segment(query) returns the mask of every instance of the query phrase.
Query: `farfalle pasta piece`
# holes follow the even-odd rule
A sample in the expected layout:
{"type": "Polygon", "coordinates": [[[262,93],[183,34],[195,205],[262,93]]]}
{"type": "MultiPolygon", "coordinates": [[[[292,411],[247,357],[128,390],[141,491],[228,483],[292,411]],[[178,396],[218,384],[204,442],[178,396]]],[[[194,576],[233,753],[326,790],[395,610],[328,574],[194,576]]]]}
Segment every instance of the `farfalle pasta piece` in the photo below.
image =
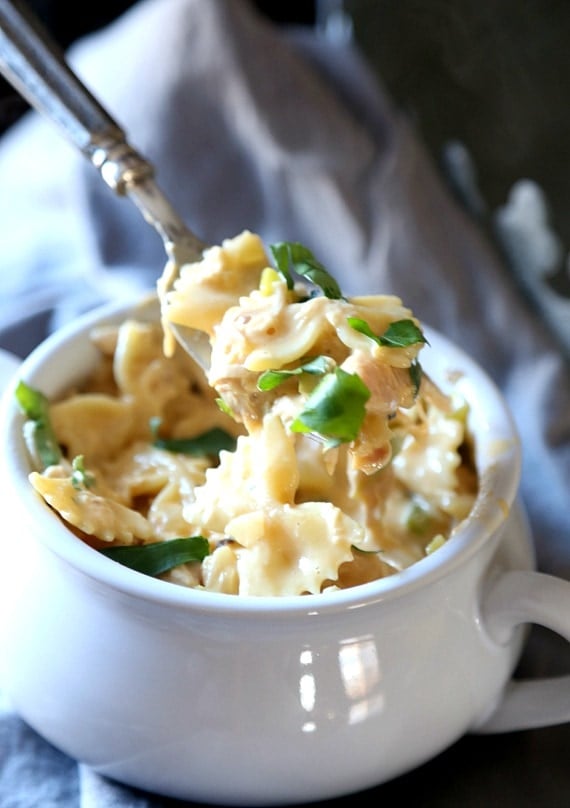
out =
{"type": "Polygon", "coordinates": [[[190,535],[192,531],[184,516],[184,508],[188,497],[192,498],[192,481],[185,477],[173,476],[164,486],[153,499],[147,512],[146,517],[152,526],[153,534],[156,539],[169,539],[177,537],[190,535]]]}
{"type": "Polygon", "coordinates": [[[107,543],[118,542],[128,545],[141,540],[148,540],[152,538],[152,529],[147,519],[140,513],[108,498],[87,489],[77,489],[69,476],[43,475],[33,471],[30,475],[30,481],[35,489],[53,509],[57,511],[66,522],[86,534],[107,543]]]}
{"type": "Polygon", "coordinates": [[[263,505],[282,505],[293,504],[299,482],[299,477],[293,436],[287,433],[281,421],[276,416],[268,415],[256,433],[238,438],[235,452],[221,452],[219,465],[206,471],[204,485],[194,489],[194,498],[184,507],[184,519],[197,529],[226,534],[228,523],[237,517],[256,510],[263,505]]]}
{"type": "Polygon", "coordinates": [[[226,530],[236,540],[237,572],[239,579],[239,594],[280,596],[290,594],[319,593],[325,580],[337,580],[339,567],[344,563],[352,559],[352,543],[361,540],[362,531],[359,525],[330,503],[311,502],[298,505],[286,505],[282,507],[252,512],[236,518],[228,524],[226,530]]]}
{"type": "MultiPolygon", "coordinates": [[[[143,323],[132,320],[127,320],[119,327],[113,358],[113,369],[115,378],[120,394],[139,395],[146,395],[150,393],[146,377],[149,373],[153,360],[163,360],[161,336],[159,331],[151,324],[143,323]]],[[[172,393],[171,384],[175,384],[178,391],[180,387],[180,379],[172,372],[169,377],[162,380],[162,385],[153,385],[153,392],[161,397],[170,397],[172,393]]]]}
{"type": "Polygon", "coordinates": [[[234,549],[231,544],[225,543],[217,547],[212,554],[206,557],[202,563],[202,577],[204,588],[210,591],[233,595],[239,595],[239,576],[237,568],[237,556],[234,549]]]}
{"type": "Polygon", "coordinates": [[[195,386],[198,395],[204,395],[204,383],[201,387],[201,374],[183,351],[178,351],[170,357],[165,356],[162,349],[162,333],[156,323],[146,323],[128,320],[119,327],[113,362],[114,377],[121,396],[135,399],[140,414],[159,413],[167,406],[180,399],[188,406],[189,391],[195,386]]]}
{"type": "Polygon", "coordinates": [[[243,366],[244,370],[256,373],[285,366],[312,352],[320,353],[316,346],[319,340],[325,340],[330,343],[334,330],[324,317],[324,311],[330,303],[324,298],[316,298],[300,303],[288,301],[285,283],[279,282],[274,295],[266,296],[255,290],[246,298],[242,298],[239,305],[228,310],[220,322],[213,341],[212,364],[208,377],[211,385],[217,387],[218,379],[223,377],[223,370],[233,366],[243,366]]]}
{"type": "Polygon", "coordinates": [[[369,327],[371,332],[377,335],[383,334],[393,322],[410,321],[419,327],[419,323],[408,308],[403,305],[400,297],[388,295],[375,295],[368,297],[353,297],[346,301],[341,301],[328,307],[325,315],[335,330],[337,338],[352,352],[357,351],[369,354],[376,362],[394,367],[407,368],[417,356],[422,346],[421,342],[399,347],[387,347],[373,341],[367,336],[350,325],[350,317],[364,321],[369,327]]]}
{"type": "Polygon", "coordinates": [[[52,404],[50,408],[50,418],[55,432],[68,457],[72,458],[81,454],[89,465],[96,463],[103,458],[117,455],[131,440],[136,430],[136,402],[98,393],[79,393],[52,404]]]}
{"type": "Polygon", "coordinates": [[[162,294],[173,268],[167,264],[163,277],[159,283],[159,293],[165,308],[163,321],[168,328],[168,322],[184,325],[192,322],[193,327],[212,335],[214,328],[226,310],[237,303],[240,296],[246,295],[257,285],[261,271],[268,265],[268,259],[261,238],[245,230],[239,237],[223,241],[221,246],[213,246],[205,251],[201,261],[181,266],[173,290],[162,294]]]}
{"type": "Polygon", "coordinates": [[[190,490],[204,481],[205,471],[212,463],[207,457],[192,457],[174,453],[153,446],[147,442],[137,441],[124,450],[119,456],[99,466],[100,473],[97,477],[102,479],[107,487],[122,501],[133,502],[136,498],[156,496],[170,481],[177,481],[180,488],[190,490]]]}
{"type": "Polygon", "coordinates": [[[460,418],[441,411],[432,405],[425,414],[425,427],[420,430],[409,430],[405,436],[399,451],[393,462],[395,476],[411,491],[422,496],[426,500],[445,513],[459,520],[465,518],[471,509],[475,496],[475,487],[473,478],[466,486],[459,476],[459,469],[464,465],[460,450],[465,440],[465,425],[460,418]]]}

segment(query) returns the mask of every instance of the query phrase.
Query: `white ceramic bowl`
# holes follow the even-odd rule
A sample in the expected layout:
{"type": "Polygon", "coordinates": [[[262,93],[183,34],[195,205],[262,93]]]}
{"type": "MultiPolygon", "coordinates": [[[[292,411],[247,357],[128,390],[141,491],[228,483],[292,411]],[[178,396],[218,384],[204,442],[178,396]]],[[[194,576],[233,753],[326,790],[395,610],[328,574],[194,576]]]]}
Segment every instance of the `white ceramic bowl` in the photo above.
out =
{"type": "MultiPolygon", "coordinates": [[[[13,400],[13,384],[4,397],[0,419],[2,507],[4,526],[1,537],[0,681],[21,717],[57,747],[106,775],[141,788],[184,799],[249,806],[303,802],[334,797],[376,785],[423,763],[469,731],[499,731],[569,720],[569,680],[514,682],[511,677],[522,647],[525,623],[539,622],[570,638],[570,584],[534,571],[534,554],[525,518],[516,502],[520,465],[519,442],[503,399],[484,372],[466,355],[433,330],[425,328],[430,344],[422,353],[422,365],[444,389],[452,376],[469,403],[482,489],[474,511],[454,538],[439,550],[398,575],[343,591],[301,597],[251,598],[196,591],[144,576],[105,558],[72,535],[36,495],[26,479],[29,469],[22,437],[22,418],[13,400]]],[[[97,361],[87,336],[94,323],[122,320],[132,310],[123,304],[94,312],[52,336],[21,365],[21,377],[50,396],[56,395],[97,361]]],[[[144,317],[157,313],[143,305],[144,317]]]]}

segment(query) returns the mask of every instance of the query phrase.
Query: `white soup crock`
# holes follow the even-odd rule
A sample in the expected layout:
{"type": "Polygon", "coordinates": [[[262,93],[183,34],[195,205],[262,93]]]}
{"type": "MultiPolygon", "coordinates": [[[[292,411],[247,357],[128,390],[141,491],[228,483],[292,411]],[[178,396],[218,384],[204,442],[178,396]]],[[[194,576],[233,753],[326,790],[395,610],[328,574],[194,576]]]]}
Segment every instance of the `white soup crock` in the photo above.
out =
{"type": "MultiPolygon", "coordinates": [[[[472,515],[442,548],[395,576],[344,591],[298,597],[272,598],[239,597],[191,590],[131,571],[99,554],[71,534],[28,484],[29,463],[22,436],[22,417],[14,401],[14,377],[5,392],[0,419],[1,461],[0,492],[4,525],[0,539],[0,686],[22,718],[55,746],[110,778],[150,791],[187,800],[246,806],[299,803],[336,797],[380,784],[427,761],[468,732],[507,731],[570,720],[570,677],[522,682],[512,678],[530,622],[543,624],[570,640],[570,583],[536,571],[531,536],[517,496],[520,470],[520,443],[502,395],[479,366],[433,329],[425,328],[430,345],[422,351],[422,366],[446,390],[452,382],[468,402],[482,489],[472,515]]],[[[120,321],[129,315],[156,317],[154,305],[117,304],[91,313],[51,336],[24,361],[17,375],[52,398],[86,374],[98,357],[88,338],[94,324],[120,321]]]]}

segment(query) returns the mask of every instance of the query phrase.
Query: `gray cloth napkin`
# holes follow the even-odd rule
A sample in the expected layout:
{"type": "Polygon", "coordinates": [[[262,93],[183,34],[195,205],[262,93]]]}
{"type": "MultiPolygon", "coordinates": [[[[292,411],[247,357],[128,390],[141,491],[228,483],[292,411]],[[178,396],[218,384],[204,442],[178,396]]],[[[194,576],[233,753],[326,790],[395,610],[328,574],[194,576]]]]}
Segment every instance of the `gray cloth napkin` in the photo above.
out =
{"type": "MultiPolygon", "coordinates": [[[[113,24],[75,44],[68,57],[80,76],[126,129],[134,146],[154,162],[159,182],[187,222],[211,244],[248,228],[270,241],[297,240],[306,244],[336,277],[347,294],[380,292],[398,294],[420,319],[455,340],[485,367],[507,396],[522,436],[525,458],[521,493],[531,520],[541,570],[570,578],[570,520],[568,513],[570,466],[570,378],[563,345],[546,319],[531,306],[478,222],[457,202],[430,161],[416,133],[350,44],[333,44],[311,29],[277,30],[242,0],[143,0],[113,24]]],[[[0,345],[23,356],[49,331],[96,304],[153,287],[165,260],[161,241],[128,200],[115,197],[88,163],[45,121],[31,112],[0,140],[0,345]]],[[[168,802],[109,783],[50,747],[0,702],[0,805],[9,808],[64,806],[95,808],[158,806],[168,802]]],[[[558,649],[540,641],[527,653],[527,671],[547,672],[560,664],[558,649]]]]}

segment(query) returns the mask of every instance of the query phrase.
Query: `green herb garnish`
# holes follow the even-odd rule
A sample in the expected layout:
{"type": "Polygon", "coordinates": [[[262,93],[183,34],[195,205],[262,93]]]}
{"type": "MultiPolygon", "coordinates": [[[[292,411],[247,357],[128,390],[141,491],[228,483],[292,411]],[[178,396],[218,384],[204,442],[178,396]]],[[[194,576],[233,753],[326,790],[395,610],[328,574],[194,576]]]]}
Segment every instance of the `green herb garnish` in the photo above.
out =
{"type": "Polygon", "coordinates": [[[209,542],[205,537],[199,535],[191,537],[180,538],[143,545],[117,546],[101,549],[101,553],[111,559],[129,568],[150,576],[157,576],[179,565],[190,562],[201,561],[210,553],[209,542]]]}
{"type": "Polygon", "coordinates": [[[427,340],[420,329],[412,320],[408,319],[391,322],[384,333],[380,335],[376,335],[365,320],[357,317],[348,317],[348,324],[357,331],[374,340],[378,345],[386,347],[407,347],[419,343],[427,343],[427,340]]]}
{"type": "Polygon", "coordinates": [[[331,371],[335,361],[329,357],[323,356],[319,356],[294,369],[270,370],[266,371],[260,375],[257,384],[257,388],[261,391],[268,391],[273,389],[279,385],[288,378],[306,373],[312,375],[323,375],[331,371]]]}
{"type": "Polygon", "coordinates": [[[414,397],[419,392],[423,371],[420,362],[416,360],[411,363],[409,370],[410,377],[414,388],[414,397]]]}
{"type": "Polygon", "coordinates": [[[432,522],[432,518],[428,510],[417,502],[412,502],[410,508],[406,522],[407,529],[412,533],[419,535],[425,534],[428,530],[432,522]]]}
{"type": "Polygon", "coordinates": [[[235,416],[230,406],[226,403],[222,397],[215,398],[215,402],[221,412],[235,419],[235,416]]]}
{"type": "Polygon", "coordinates": [[[85,468],[83,455],[77,455],[72,462],[72,467],[71,482],[73,487],[78,490],[90,489],[95,483],[95,476],[85,468]]]}
{"type": "Polygon", "coordinates": [[[24,381],[20,380],[15,390],[15,394],[19,407],[28,419],[26,426],[26,434],[30,441],[36,458],[42,470],[61,461],[62,453],[49,418],[49,401],[43,393],[27,385],[24,381]]]}
{"type": "Polygon", "coordinates": [[[152,443],[154,447],[167,450],[171,452],[193,456],[217,456],[221,450],[234,451],[236,446],[236,438],[217,426],[192,438],[173,438],[167,439],[158,437],[158,432],[160,425],[160,418],[151,418],[150,423],[151,432],[154,437],[152,443]]]}
{"type": "MultiPolygon", "coordinates": [[[[429,344],[422,332],[412,320],[408,319],[391,322],[382,335],[376,335],[365,320],[357,317],[350,317],[346,319],[352,328],[373,340],[380,346],[401,348],[410,346],[419,343],[429,344]]],[[[422,368],[418,360],[414,360],[410,365],[409,372],[415,395],[417,395],[420,387],[422,375],[422,368]]]]}
{"type": "Polygon", "coordinates": [[[297,275],[309,281],[322,292],[325,297],[332,299],[341,299],[343,295],[336,281],[325,268],[314,256],[310,250],[298,242],[280,242],[269,247],[273,256],[277,269],[285,279],[289,289],[293,289],[295,280],[291,272],[291,266],[297,275]]]}
{"type": "Polygon", "coordinates": [[[334,372],[326,375],[309,396],[303,409],[291,425],[292,431],[301,433],[316,432],[325,438],[329,448],[356,439],[366,414],[365,405],[370,396],[370,391],[357,374],[350,374],[338,367],[334,372]]]}

